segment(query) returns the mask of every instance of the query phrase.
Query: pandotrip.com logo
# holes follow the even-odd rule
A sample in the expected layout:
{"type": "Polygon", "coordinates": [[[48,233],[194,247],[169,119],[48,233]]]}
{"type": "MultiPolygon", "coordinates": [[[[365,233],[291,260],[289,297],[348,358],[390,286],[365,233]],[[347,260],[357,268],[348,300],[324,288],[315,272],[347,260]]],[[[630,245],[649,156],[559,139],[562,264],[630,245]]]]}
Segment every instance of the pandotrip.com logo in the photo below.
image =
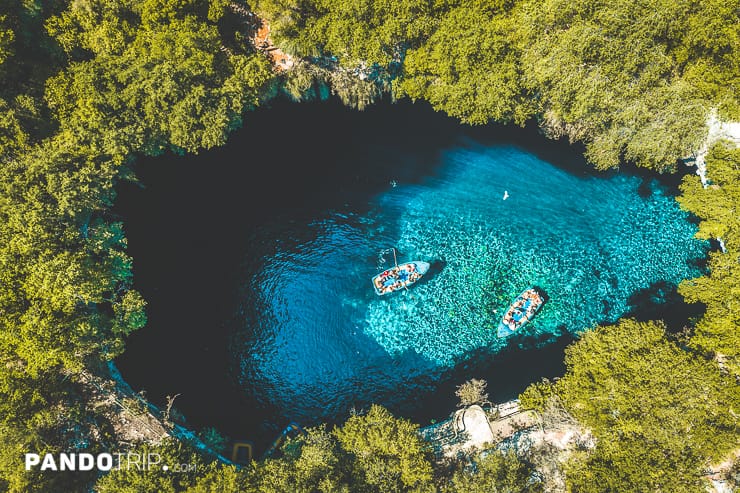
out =
{"type": "Polygon", "coordinates": [[[163,464],[160,454],[154,453],[147,453],[143,454],[129,452],[125,453],[101,453],[97,454],[83,453],[65,453],[53,454],[49,453],[41,455],[36,453],[25,453],[25,471],[35,470],[42,471],[90,471],[95,470],[100,471],[123,470],[151,471],[156,470],[178,472],[194,472],[197,464],[163,464]]]}

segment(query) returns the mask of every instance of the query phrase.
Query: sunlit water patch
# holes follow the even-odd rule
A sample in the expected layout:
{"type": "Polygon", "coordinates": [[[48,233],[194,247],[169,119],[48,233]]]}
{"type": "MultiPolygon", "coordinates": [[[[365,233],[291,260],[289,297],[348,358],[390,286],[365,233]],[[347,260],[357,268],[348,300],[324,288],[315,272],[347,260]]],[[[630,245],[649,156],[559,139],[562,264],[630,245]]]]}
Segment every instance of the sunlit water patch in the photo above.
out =
{"type": "Polygon", "coordinates": [[[455,149],[445,154],[444,176],[402,191],[393,191],[379,200],[379,207],[400,204],[398,246],[409,258],[444,261],[444,269],[432,279],[398,299],[374,299],[367,305],[365,331],[391,355],[413,351],[438,364],[450,364],[474,348],[485,347],[494,352],[513,340],[497,338],[495,328],[511,300],[530,285],[544,289],[551,299],[521,334],[545,340],[566,330],[574,334],[603,322],[612,322],[631,309],[627,302],[634,293],[662,282],[675,284],[698,273],[691,260],[703,256],[705,245],[692,239],[695,229],[673,200],[654,181],[639,195],[640,177],[619,175],[606,179],[593,176],[577,177],[516,148],[488,149],[455,149]]]}
{"type": "Polygon", "coordinates": [[[250,234],[253,250],[244,264],[244,281],[239,316],[242,328],[234,339],[233,348],[242,384],[260,390],[254,399],[289,410],[288,415],[316,417],[343,414],[353,404],[388,400],[388,395],[409,392],[412,379],[436,373],[466,358],[472,351],[495,353],[507,345],[545,344],[563,332],[577,333],[603,322],[612,322],[630,310],[630,297],[661,282],[671,286],[699,273],[695,260],[704,256],[706,245],[692,238],[696,228],[657,183],[642,184],[642,178],[625,175],[610,176],[574,175],[513,146],[484,147],[466,142],[443,153],[436,173],[415,184],[395,183],[368,204],[348,204],[346,210],[332,210],[306,221],[264,226],[250,234]],[[375,296],[369,278],[392,262],[392,256],[382,251],[391,246],[398,247],[399,261],[422,260],[435,264],[436,270],[411,290],[382,297],[375,296]],[[495,328],[511,300],[528,286],[540,286],[551,298],[534,320],[513,338],[498,339],[495,328]]]}

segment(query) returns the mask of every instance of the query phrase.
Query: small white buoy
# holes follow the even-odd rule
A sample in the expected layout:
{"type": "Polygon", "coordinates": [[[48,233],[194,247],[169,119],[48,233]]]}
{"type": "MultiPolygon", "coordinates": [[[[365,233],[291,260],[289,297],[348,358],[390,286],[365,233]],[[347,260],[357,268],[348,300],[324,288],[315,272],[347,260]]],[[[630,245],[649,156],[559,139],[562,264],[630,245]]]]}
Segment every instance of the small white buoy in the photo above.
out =
{"type": "Polygon", "coordinates": [[[505,200],[509,198],[508,190],[507,192],[506,189],[503,196],[503,200],[505,200]]]}

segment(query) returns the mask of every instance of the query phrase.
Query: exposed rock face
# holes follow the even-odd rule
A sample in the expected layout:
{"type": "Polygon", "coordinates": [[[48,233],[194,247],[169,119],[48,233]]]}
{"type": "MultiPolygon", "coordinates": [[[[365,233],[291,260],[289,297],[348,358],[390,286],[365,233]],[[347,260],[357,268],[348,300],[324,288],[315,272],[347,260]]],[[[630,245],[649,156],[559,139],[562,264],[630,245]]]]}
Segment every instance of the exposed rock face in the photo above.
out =
{"type": "Polygon", "coordinates": [[[102,366],[92,371],[84,371],[74,376],[86,389],[89,404],[110,423],[113,433],[113,443],[118,451],[123,451],[142,443],[157,445],[166,439],[175,439],[185,441],[204,452],[213,455],[224,463],[233,464],[230,460],[211,449],[191,430],[164,418],[161,410],[147,401],[126,383],[113,363],[109,362],[107,366],[102,366]]]}
{"type": "Polygon", "coordinates": [[[693,159],[686,159],[688,165],[695,164],[697,168],[696,173],[700,176],[701,180],[705,187],[708,185],[708,179],[705,159],[709,149],[719,140],[725,140],[729,141],[735,145],[740,147],[740,122],[723,122],[718,118],[717,111],[713,110],[710,114],[707,120],[708,134],[701,148],[694,154],[693,159]]]}
{"type": "Polygon", "coordinates": [[[557,427],[545,426],[543,422],[541,426],[529,428],[521,431],[499,444],[498,449],[503,450],[513,450],[517,456],[530,462],[538,472],[543,482],[544,491],[548,493],[563,493],[567,491],[565,479],[564,466],[568,461],[574,451],[594,449],[596,441],[589,431],[575,424],[560,423],[557,427]]]}
{"type": "Polygon", "coordinates": [[[488,413],[478,405],[472,405],[456,411],[450,419],[420,430],[423,437],[432,443],[436,455],[439,460],[452,459],[492,447],[503,440],[511,437],[520,430],[534,426],[537,422],[533,412],[520,410],[517,401],[512,401],[496,406],[492,413],[488,413]],[[491,414],[496,417],[492,419],[488,419],[491,414]]]}
{"type": "Polygon", "coordinates": [[[145,401],[140,395],[136,394],[124,380],[114,365],[110,363],[106,368],[98,368],[94,371],[83,371],[76,377],[86,390],[89,404],[108,420],[113,430],[115,443],[124,448],[140,443],[159,444],[165,439],[173,436],[170,430],[159,416],[155,415],[156,409],[145,401]]]}
{"type": "Polygon", "coordinates": [[[483,451],[483,454],[498,450],[513,450],[517,456],[531,463],[537,471],[547,493],[566,492],[564,465],[575,450],[591,450],[596,444],[595,438],[563,409],[559,407],[551,407],[542,416],[530,411],[522,411],[516,399],[496,406],[486,413],[478,404],[458,410],[447,420],[420,430],[423,438],[431,442],[438,462],[443,463],[458,459],[464,459],[483,451]]]}

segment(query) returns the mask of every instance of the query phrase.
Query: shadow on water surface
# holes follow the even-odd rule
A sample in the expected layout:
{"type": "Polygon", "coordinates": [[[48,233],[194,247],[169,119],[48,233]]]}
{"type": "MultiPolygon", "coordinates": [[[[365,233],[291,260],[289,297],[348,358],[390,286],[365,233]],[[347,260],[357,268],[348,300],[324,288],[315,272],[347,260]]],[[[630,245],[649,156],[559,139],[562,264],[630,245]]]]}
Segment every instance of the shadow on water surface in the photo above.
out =
{"type": "MultiPolygon", "coordinates": [[[[551,379],[562,375],[565,371],[564,350],[575,339],[568,333],[554,338],[550,337],[546,342],[540,337],[518,336],[511,339],[512,344],[494,355],[484,347],[471,352],[464,359],[442,373],[436,381],[426,382],[433,392],[421,393],[414,402],[407,401],[389,405],[390,409],[402,415],[413,415],[415,420],[423,426],[432,422],[444,419],[455,410],[458,400],[455,394],[456,388],[467,379],[474,378],[483,379],[488,382],[489,399],[493,402],[503,402],[515,398],[530,384],[543,378],[551,379]]],[[[423,387],[424,378],[420,378],[417,384],[423,387]]]]}
{"type": "MultiPolygon", "coordinates": [[[[243,302],[244,276],[257,276],[263,259],[273,252],[312,241],[319,233],[315,228],[295,233],[292,225],[308,224],[332,210],[353,217],[368,213],[372,200],[395,186],[419,183],[438,172],[445,147],[456,145],[514,144],[551,163],[580,176],[593,176],[578,150],[563,143],[547,141],[534,130],[494,126],[470,129],[424,105],[382,103],[357,113],[334,101],[297,105],[281,101],[246,116],[244,129],[234,133],[225,147],[193,156],[168,156],[142,160],[134,167],[143,185],[121,184],[114,212],[123,219],[134,265],[135,285],[148,302],[148,326],[129,337],[127,351],[116,361],[125,379],[156,404],[162,405],[166,395],[182,394],[175,403],[194,427],[213,426],[231,437],[249,438],[264,446],[291,418],[294,413],[257,396],[265,389],[245,389],[234,363],[232,350],[235,316],[245,318],[236,308],[243,302]],[[264,239],[256,233],[267,228],[291,232],[264,239]],[[245,252],[255,257],[251,265],[243,268],[245,252]]],[[[487,378],[492,401],[514,397],[533,381],[563,373],[563,349],[572,339],[566,334],[545,345],[546,335],[539,338],[518,337],[494,356],[486,349],[476,350],[449,368],[435,370],[424,357],[404,354],[404,364],[432,368],[428,375],[414,377],[397,388],[381,388],[366,395],[392,410],[423,424],[446,416],[455,407],[454,387],[469,378],[487,378]]],[[[436,259],[429,274],[418,284],[433,282],[447,267],[444,259],[436,259]]],[[[378,260],[369,255],[356,260],[371,273],[378,260]]],[[[327,410],[306,406],[301,415],[324,417],[327,410]]],[[[636,293],[632,304],[636,306],[650,293],[636,293]]],[[[357,407],[368,406],[371,400],[353,399],[357,407]]],[[[394,370],[392,357],[378,359],[394,370]]],[[[332,417],[343,422],[348,408],[332,417]]],[[[649,316],[667,314],[659,307],[649,316]]],[[[354,381],[353,388],[361,388],[366,382],[354,381]]],[[[367,280],[367,300],[373,297],[367,280]]]]}
{"type": "Polygon", "coordinates": [[[284,413],[266,403],[254,403],[236,382],[231,371],[229,339],[233,329],[228,323],[238,302],[236,291],[229,287],[239,285],[243,253],[257,240],[244,233],[257,225],[302,223],[325,210],[340,210],[350,205],[355,213],[366,211],[370,199],[390,187],[391,181],[411,183],[433,173],[439,162],[439,150],[457,139],[461,131],[456,122],[419,105],[378,105],[360,113],[333,101],[300,105],[281,101],[246,116],[246,127],[232,135],[227,146],[192,156],[169,155],[140,159],[134,167],[142,185],[120,183],[114,212],[124,220],[130,254],[134,259],[135,286],[148,302],[148,326],[129,337],[126,352],[116,361],[124,376],[136,390],[144,390],[153,403],[163,405],[166,395],[182,394],[175,405],[184,412],[193,426],[215,426],[228,435],[266,439],[284,423],[271,423],[284,413]],[[391,149],[402,149],[403,153],[387,152],[391,149]]]}
{"type": "Polygon", "coordinates": [[[677,292],[677,287],[665,282],[656,282],[647,288],[637,291],[629,298],[628,303],[633,309],[624,316],[640,321],[663,320],[668,330],[677,333],[704,314],[706,307],[703,303],[686,303],[681,295],[677,292]]]}

